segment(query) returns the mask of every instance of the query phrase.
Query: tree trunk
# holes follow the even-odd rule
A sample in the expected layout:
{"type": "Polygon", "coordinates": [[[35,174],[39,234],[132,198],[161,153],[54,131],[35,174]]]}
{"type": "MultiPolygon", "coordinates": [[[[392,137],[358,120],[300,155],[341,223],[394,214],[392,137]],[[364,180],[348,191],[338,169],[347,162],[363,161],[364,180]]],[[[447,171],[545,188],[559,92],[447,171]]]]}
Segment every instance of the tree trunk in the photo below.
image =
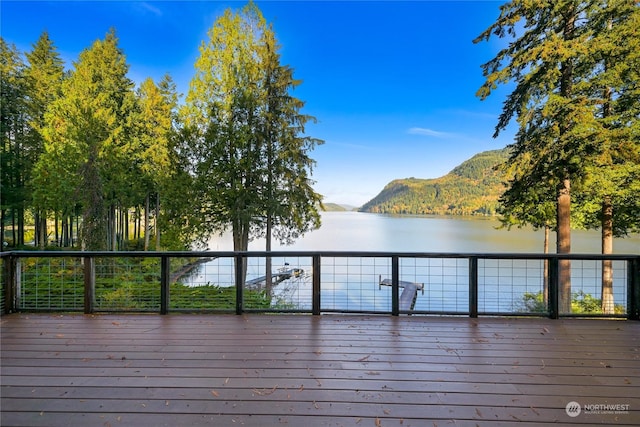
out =
{"type": "Polygon", "coordinates": [[[36,212],[35,221],[36,228],[35,237],[35,242],[39,249],[43,250],[46,248],[47,232],[46,214],[41,211],[36,212]]]}
{"type": "Polygon", "coordinates": [[[108,210],[103,198],[102,185],[101,179],[97,164],[98,159],[97,146],[89,144],[90,148],[89,157],[86,164],[84,165],[82,174],[83,178],[84,205],[82,225],[82,250],[104,250],[108,248],[106,244],[108,239],[106,219],[108,215],[108,210]]]}
{"type": "MultiPolygon", "coordinates": [[[[571,252],[570,205],[570,180],[565,178],[559,191],[557,202],[557,248],[556,252],[559,254],[568,254],[571,252]]],[[[559,279],[559,307],[560,313],[566,314],[571,313],[571,265],[570,260],[560,259],[558,275],[559,279]]]]}
{"type": "MultiPolygon", "coordinates": [[[[544,259],[543,272],[543,299],[545,306],[548,306],[548,300],[549,302],[548,293],[548,289],[549,267],[549,261],[544,259]]],[[[544,254],[549,254],[549,243],[550,229],[549,225],[545,225],[544,230],[544,239],[543,248],[544,254]]]]}
{"type": "MultiPolygon", "coordinates": [[[[610,196],[606,195],[603,199],[602,208],[601,230],[602,236],[602,254],[613,254],[613,204],[610,196]]],[[[615,307],[613,289],[613,264],[611,260],[602,260],[602,288],[601,292],[602,310],[603,314],[614,314],[615,307]]],[[[602,116],[604,120],[611,115],[611,109],[612,91],[610,87],[606,87],[603,94],[604,102],[602,108],[602,116]]],[[[610,69],[610,62],[609,58],[605,58],[604,63],[605,70],[610,69]]],[[[610,18],[607,26],[610,31],[613,27],[613,22],[610,18]]]]}
{"type": "Polygon", "coordinates": [[[124,238],[125,246],[127,245],[130,239],[129,216],[129,209],[127,208],[125,209],[124,210],[124,238]]]}
{"type": "Polygon", "coordinates": [[[139,239],[139,207],[137,206],[136,205],[135,209],[133,221],[134,224],[133,237],[136,242],[136,249],[139,239]]]}
{"type": "Polygon", "coordinates": [[[156,251],[160,251],[161,249],[161,244],[160,239],[161,239],[159,223],[160,211],[160,195],[158,191],[156,194],[155,218],[155,227],[156,247],[156,251]]]}
{"type": "MultiPolygon", "coordinates": [[[[561,180],[557,201],[557,254],[569,254],[571,250],[571,221],[570,216],[571,212],[570,177],[568,170],[564,170],[561,180]]],[[[559,286],[559,313],[571,313],[571,266],[569,260],[559,260],[558,270],[559,286]]],[[[573,98],[572,89],[574,67],[571,59],[567,59],[560,63],[560,94],[566,101],[573,98]]],[[[563,40],[568,41],[575,37],[575,24],[578,13],[576,3],[568,3],[564,14],[565,20],[563,27],[563,40]]],[[[561,140],[565,138],[569,130],[569,123],[561,116],[559,120],[559,136],[561,140]]]]}
{"type": "Polygon", "coordinates": [[[72,216],[68,216],[64,215],[62,218],[62,226],[61,245],[66,248],[72,246],[73,220],[72,216]]]}
{"type": "Polygon", "coordinates": [[[24,210],[24,207],[21,205],[18,209],[18,236],[20,240],[19,243],[23,247],[25,243],[24,235],[25,236],[24,210]]]}
{"type": "Polygon", "coordinates": [[[67,239],[68,227],[68,219],[65,215],[60,218],[60,238],[59,243],[60,247],[66,247],[67,245],[68,237],[67,239]]]}
{"type": "Polygon", "coordinates": [[[16,218],[16,209],[12,207],[11,212],[11,217],[12,237],[12,244],[14,248],[18,247],[19,243],[17,239],[16,218]]]}
{"type": "MultiPolygon", "coordinates": [[[[68,230],[67,243],[65,246],[73,247],[75,243],[74,240],[74,231],[73,227],[75,222],[73,216],[74,215],[69,215],[68,220],[68,230]]],[[[77,222],[76,224],[76,230],[77,228],[77,222]]]]}
{"type": "Polygon", "coordinates": [[[110,235],[111,251],[117,251],[118,247],[117,246],[117,223],[118,225],[117,216],[117,208],[114,202],[110,207],[110,212],[109,219],[110,235]]]}
{"type": "Polygon", "coordinates": [[[54,229],[55,237],[54,235],[55,241],[57,246],[62,246],[61,237],[61,227],[59,214],[56,212],[54,212],[54,229]]]}
{"type": "Polygon", "coordinates": [[[121,227],[120,233],[121,233],[120,237],[121,247],[122,250],[128,250],[128,208],[124,207],[120,211],[121,221],[121,227]]]}
{"type": "MultiPolygon", "coordinates": [[[[613,264],[611,260],[602,260],[602,291],[601,295],[602,305],[602,310],[604,314],[614,314],[613,274],[613,264]]],[[[602,212],[602,254],[613,254],[613,207],[610,196],[606,196],[603,201],[602,212]]]]}
{"type": "MultiPolygon", "coordinates": [[[[272,259],[269,255],[266,257],[265,264],[266,275],[265,288],[266,292],[269,297],[271,296],[272,288],[272,259]]],[[[272,226],[271,221],[271,216],[270,214],[267,215],[266,232],[266,245],[265,250],[270,253],[272,249],[271,240],[271,230],[272,226]]]]}
{"type": "Polygon", "coordinates": [[[148,192],[145,198],[144,224],[144,251],[148,251],[149,247],[150,221],[149,208],[150,210],[150,198],[148,192]]]}
{"type": "MultiPolygon", "coordinates": [[[[245,223],[240,219],[238,219],[232,224],[233,229],[232,231],[233,237],[234,251],[247,251],[248,247],[249,225],[245,223]]],[[[247,258],[243,256],[242,275],[242,283],[244,284],[246,280],[247,270],[247,258]]]]}
{"type": "Polygon", "coordinates": [[[40,249],[45,249],[40,246],[40,245],[41,237],[40,239],[41,233],[40,229],[41,223],[40,218],[38,212],[35,213],[34,222],[34,245],[40,249]]]}
{"type": "Polygon", "coordinates": [[[1,208],[0,213],[0,243],[2,246],[0,247],[0,251],[6,250],[5,249],[4,241],[5,235],[5,225],[4,227],[5,221],[5,214],[6,210],[1,208]]]}

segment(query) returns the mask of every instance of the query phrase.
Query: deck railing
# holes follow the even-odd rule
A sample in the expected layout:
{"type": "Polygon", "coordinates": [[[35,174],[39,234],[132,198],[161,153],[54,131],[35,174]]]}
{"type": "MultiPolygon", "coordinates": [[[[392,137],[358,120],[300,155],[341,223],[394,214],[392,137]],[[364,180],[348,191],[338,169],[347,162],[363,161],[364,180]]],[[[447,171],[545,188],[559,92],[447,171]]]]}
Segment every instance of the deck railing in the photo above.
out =
{"type": "Polygon", "coordinates": [[[224,312],[240,314],[245,312],[328,313],[362,313],[428,315],[504,316],[519,315],[558,317],[585,316],[640,319],[640,255],[624,255],[464,253],[310,252],[291,251],[275,252],[88,252],[64,251],[11,251],[0,254],[2,281],[0,300],[2,313],[48,311],[96,313],[101,312],[224,312]],[[571,311],[562,311],[558,271],[561,259],[571,262],[571,311]],[[613,268],[613,305],[604,311],[600,308],[602,295],[602,265],[605,260],[611,261],[613,268]],[[273,265],[270,284],[266,277],[266,267],[273,265]]]}

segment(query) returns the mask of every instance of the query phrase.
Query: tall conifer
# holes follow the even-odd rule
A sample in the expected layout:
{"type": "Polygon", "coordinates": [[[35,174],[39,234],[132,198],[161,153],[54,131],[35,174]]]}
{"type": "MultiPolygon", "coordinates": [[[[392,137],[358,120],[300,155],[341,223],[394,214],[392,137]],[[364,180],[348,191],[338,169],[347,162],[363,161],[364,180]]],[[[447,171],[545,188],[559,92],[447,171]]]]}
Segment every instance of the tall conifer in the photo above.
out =
{"type": "Polygon", "coordinates": [[[26,163],[25,149],[28,126],[28,113],[25,102],[27,90],[24,77],[25,66],[21,54],[17,48],[0,37],[0,162],[0,228],[1,234],[0,241],[4,242],[4,228],[6,220],[11,219],[12,229],[12,242],[14,246],[24,244],[24,210],[26,201],[25,192],[25,178],[24,174],[26,163]]]}
{"type": "MultiPolygon", "coordinates": [[[[533,2],[514,0],[502,5],[499,19],[474,41],[488,40],[492,35],[500,37],[511,36],[513,40],[482,68],[487,81],[477,93],[483,100],[500,84],[515,82],[515,88],[507,98],[494,135],[498,135],[515,116],[519,125],[510,160],[515,170],[515,177],[502,200],[507,201],[506,210],[513,214],[515,207],[534,208],[528,201],[534,195],[543,202],[550,199],[545,185],[554,191],[556,202],[557,253],[570,253],[571,193],[584,200],[588,190],[598,188],[600,209],[598,215],[603,232],[603,253],[611,253],[614,211],[625,211],[625,203],[614,200],[631,176],[628,172],[629,162],[637,166],[638,140],[634,130],[637,126],[638,3],[632,0],[568,0],[533,2]]],[[[571,312],[570,262],[561,259],[559,272],[561,312],[571,312]]],[[[610,264],[603,265],[603,305],[608,313],[613,309],[611,278],[607,278],[610,264]]],[[[520,212],[520,220],[530,222],[535,216],[530,212],[520,212]]],[[[585,210],[582,204],[575,216],[583,218],[585,210]]],[[[619,224],[624,228],[629,224],[619,224]]]]}
{"type": "Polygon", "coordinates": [[[308,153],[318,141],[304,135],[304,125],[312,118],[299,113],[303,103],[291,96],[290,91],[299,83],[293,79],[291,68],[280,65],[275,38],[256,5],[250,2],[239,14],[228,10],[214,24],[208,34],[208,40],[202,44],[183,113],[187,146],[184,151],[190,153],[191,172],[195,179],[195,187],[199,192],[194,225],[200,227],[203,238],[214,232],[231,228],[235,250],[246,250],[250,238],[273,233],[281,240],[287,242],[318,225],[317,204],[321,197],[312,190],[309,178],[313,162],[308,153]]]}
{"type": "MultiPolygon", "coordinates": [[[[28,180],[32,179],[32,172],[40,156],[44,150],[44,140],[41,132],[45,124],[45,114],[50,105],[61,96],[61,89],[64,76],[64,64],[53,42],[47,32],[43,32],[33,47],[32,51],[26,54],[28,64],[25,70],[25,75],[28,95],[26,101],[29,114],[29,121],[30,127],[28,140],[29,148],[27,170],[29,174],[28,180]]],[[[43,249],[47,242],[47,220],[46,203],[42,203],[44,196],[41,192],[39,195],[37,186],[30,185],[37,192],[26,196],[33,200],[35,212],[34,216],[36,228],[35,242],[43,249]]]]}
{"type": "Polygon", "coordinates": [[[121,195],[121,191],[128,182],[126,172],[129,168],[131,130],[127,120],[134,105],[133,83],[126,76],[128,69],[124,54],[119,48],[115,32],[111,30],[103,40],[97,40],[90,48],[83,51],[70,76],[63,85],[63,96],[52,104],[45,117],[46,126],[43,130],[45,141],[45,152],[40,159],[40,174],[49,178],[42,181],[52,194],[63,198],[60,203],[66,203],[70,200],[80,200],[83,208],[82,241],[84,250],[102,250],[114,247],[109,228],[110,209],[121,195]]]}

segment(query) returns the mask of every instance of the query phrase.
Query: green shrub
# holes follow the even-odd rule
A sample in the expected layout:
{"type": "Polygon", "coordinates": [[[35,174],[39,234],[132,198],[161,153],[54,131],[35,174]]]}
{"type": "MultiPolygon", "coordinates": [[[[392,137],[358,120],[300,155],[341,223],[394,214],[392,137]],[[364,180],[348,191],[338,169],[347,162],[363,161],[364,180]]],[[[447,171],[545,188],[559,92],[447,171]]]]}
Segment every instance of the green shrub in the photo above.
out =
{"type": "MultiPolygon", "coordinates": [[[[602,314],[602,300],[595,297],[581,290],[572,294],[572,299],[571,306],[572,314],[602,314]]],[[[527,292],[523,295],[521,304],[519,304],[518,312],[535,313],[542,313],[549,312],[542,292],[534,293],[527,292]]],[[[615,304],[614,310],[615,314],[625,314],[625,307],[620,304],[615,304]]]]}

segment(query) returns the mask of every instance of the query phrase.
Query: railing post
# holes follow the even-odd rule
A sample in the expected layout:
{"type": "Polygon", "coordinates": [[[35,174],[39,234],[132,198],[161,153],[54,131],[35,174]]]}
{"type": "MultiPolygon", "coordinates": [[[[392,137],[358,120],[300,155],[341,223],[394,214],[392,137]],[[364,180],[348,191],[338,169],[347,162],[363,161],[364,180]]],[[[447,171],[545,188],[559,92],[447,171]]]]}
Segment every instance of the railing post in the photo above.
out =
{"type": "Polygon", "coordinates": [[[167,256],[161,256],[161,274],[160,283],[161,287],[160,298],[161,298],[160,305],[160,313],[164,315],[168,314],[169,309],[170,291],[170,258],[167,256]]]}
{"type": "Polygon", "coordinates": [[[640,320],[640,256],[627,261],[627,315],[629,320],[640,320]]]}
{"type": "Polygon", "coordinates": [[[5,313],[12,313],[17,311],[17,301],[16,301],[18,277],[17,276],[17,266],[18,258],[11,255],[6,257],[4,263],[4,269],[2,273],[4,275],[3,280],[4,285],[5,313]]]}
{"type": "Polygon", "coordinates": [[[319,254],[315,254],[312,258],[312,315],[319,315],[321,311],[321,258],[319,254]]]}
{"type": "Polygon", "coordinates": [[[243,269],[244,261],[243,256],[239,254],[235,254],[235,275],[236,297],[236,314],[239,315],[243,313],[243,307],[244,285],[244,267],[243,269]]]}
{"type": "Polygon", "coordinates": [[[470,257],[469,260],[469,316],[472,318],[478,318],[478,257],[470,257]]]}
{"type": "Polygon", "coordinates": [[[21,289],[22,285],[22,262],[21,258],[17,258],[14,267],[12,287],[13,287],[13,298],[15,311],[19,311],[22,305],[21,302],[21,297],[22,293],[21,289]]]}
{"type": "Polygon", "coordinates": [[[95,259],[92,257],[83,257],[84,267],[84,313],[89,314],[93,313],[95,308],[95,259]]]}
{"type": "Polygon", "coordinates": [[[399,256],[392,256],[391,262],[392,262],[392,309],[392,316],[399,316],[399,256]]]}
{"type": "Polygon", "coordinates": [[[559,259],[556,257],[549,258],[548,292],[548,305],[549,317],[552,319],[559,319],[559,259]]]}

